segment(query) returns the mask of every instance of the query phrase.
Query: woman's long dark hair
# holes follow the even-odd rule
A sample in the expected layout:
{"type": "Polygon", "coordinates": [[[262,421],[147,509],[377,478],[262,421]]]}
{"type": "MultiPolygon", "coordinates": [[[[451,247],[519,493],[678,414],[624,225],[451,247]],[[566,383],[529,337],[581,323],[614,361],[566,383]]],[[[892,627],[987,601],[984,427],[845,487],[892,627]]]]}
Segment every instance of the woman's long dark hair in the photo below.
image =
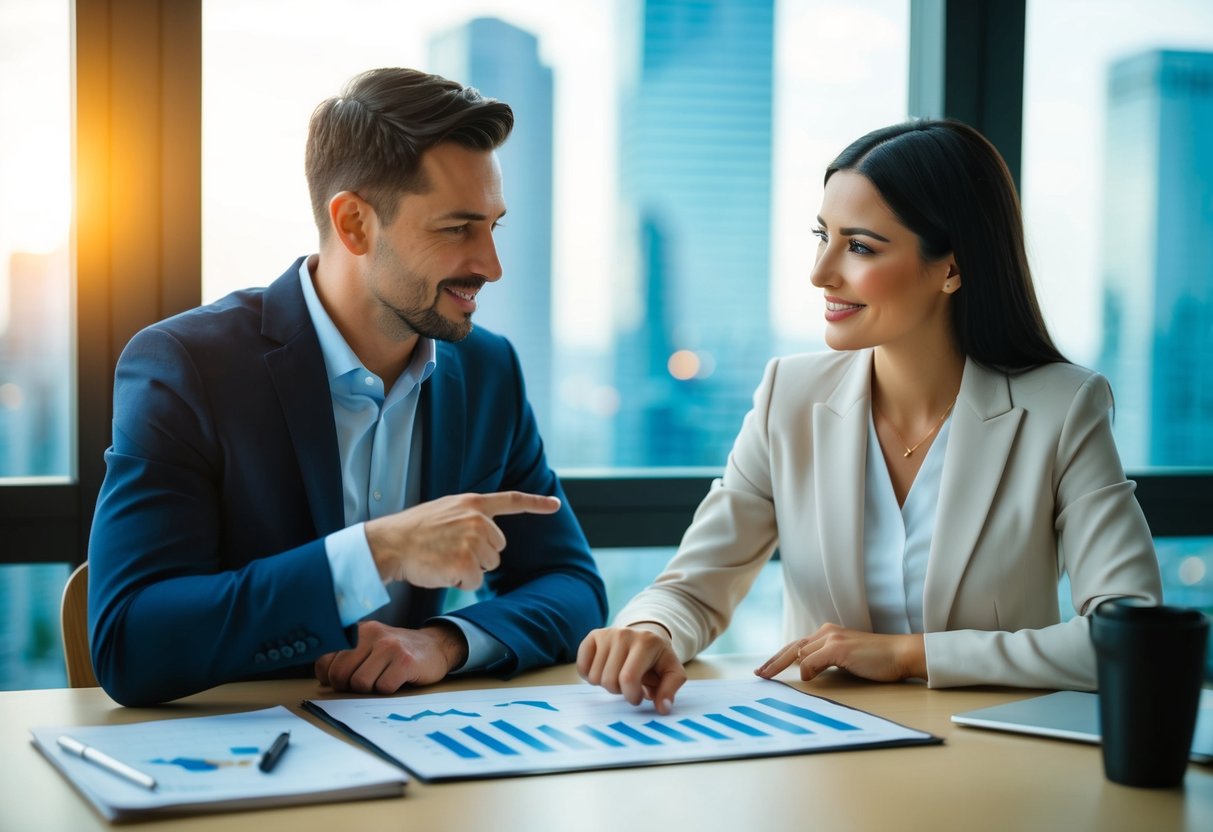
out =
{"type": "Polygon", "coordinates": [[[825,181],[838,171],[855,171],[868,179],[903,224],[918,236],[923,259],[934,260],[951,253],[955,258],[963,285],[952,295],[951,316],[954,336],[961,353],[985,366],[1011,374],[1049,363],[1066,362],[1048,333],[1036,299],[1025,249],[1022,218],[1018,197],[1005,162],[992,144],[973,128],[954,120],[916,120],[872,131],[849,146],[828,166],[825,181]]]}

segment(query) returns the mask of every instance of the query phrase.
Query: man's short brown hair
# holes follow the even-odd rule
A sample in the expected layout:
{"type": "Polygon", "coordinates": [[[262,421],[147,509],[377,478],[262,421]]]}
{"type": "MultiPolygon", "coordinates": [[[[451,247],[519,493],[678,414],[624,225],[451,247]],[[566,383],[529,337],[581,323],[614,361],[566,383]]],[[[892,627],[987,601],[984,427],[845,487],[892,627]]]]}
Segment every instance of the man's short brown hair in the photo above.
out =
{"type": "Polygon", "coordinates": [[[306,149],[306,173],[315,220],[323,241],[329,232],[328,202],[340,191],[353,191],[370,204],[384,224],[393,222],[402,193],[424,191],[427,186],[421,173],[421,157],[430,147],[448,141],[473,149],[491,151],[506,141],[515,122],[510,105],[482,96],[477,90],[438,76],[404,68],[372,69],[351,79],[342,95],[322,102],[311,116],[306,149]]]}

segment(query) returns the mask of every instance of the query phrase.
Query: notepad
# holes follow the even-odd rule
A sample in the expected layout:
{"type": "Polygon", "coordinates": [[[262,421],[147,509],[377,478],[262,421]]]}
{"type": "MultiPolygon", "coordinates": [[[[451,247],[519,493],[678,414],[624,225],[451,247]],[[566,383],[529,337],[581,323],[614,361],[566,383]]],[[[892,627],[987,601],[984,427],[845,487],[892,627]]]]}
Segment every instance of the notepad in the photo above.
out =
{"type": "MultiPolygon", "coordinates": [[[[1100,732],[1097,694],[1071,691],[1062,691],[1046,695],[957,714],[951,720],[960,725],[1036,735],[1099,744],[1100,732]]],[[[1213,763],[1213,689],[1203,689],[1191,751],[1191,759],[1196,762],[1213,763]]]]}
{"type": "Polygon", "coordinates": [[[40,727],[31,729],[31,742],[108,821],[123,821],[149,817],[395,796],[402,794],[408,775],[359,748],[329,734],[280,706],[251,712],[117,725],[40,727]],[[99,766],[68,754],[56,742],[65,734],[155,779],[156,789],[143,788],[99,766]],[[279,734],[290,731],[289,749],[269,774],[257,768],[261,756],[279,734]]]}
{"type": "Polygon", "coordinates": [[[756,679],[747,681],[701,680],[687,682],[677,693],[673,714],[661,717],[649,702],[635,708],[620,697],[588,684],[478,690],[384,698],[305,701],[303,705],[428,782],[845,750],[942,743],[937,737],[801,691],[779,682],[756,679]]]}

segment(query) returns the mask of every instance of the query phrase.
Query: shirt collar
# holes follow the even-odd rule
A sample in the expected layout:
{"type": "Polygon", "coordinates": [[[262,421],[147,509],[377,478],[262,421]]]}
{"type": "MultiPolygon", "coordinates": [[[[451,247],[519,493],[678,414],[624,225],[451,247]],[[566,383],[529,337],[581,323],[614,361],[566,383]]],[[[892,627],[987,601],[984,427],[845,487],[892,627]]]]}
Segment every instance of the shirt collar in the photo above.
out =
{"type": "MultiPolygon", "coordinates": [[[[299,269],[300,281],[308,313],[318,337],[330,384],[352,372],[369,373],[347,342],[325,309],[316,292],[309,266],[310,257],[304,257],[299,269]]],[[[412,380],[410,386],[424,382],[432,373],[436,366],[436,345],[432,338],[420,337],[414,350],[410,363],[398,381],[412,380]]]]}

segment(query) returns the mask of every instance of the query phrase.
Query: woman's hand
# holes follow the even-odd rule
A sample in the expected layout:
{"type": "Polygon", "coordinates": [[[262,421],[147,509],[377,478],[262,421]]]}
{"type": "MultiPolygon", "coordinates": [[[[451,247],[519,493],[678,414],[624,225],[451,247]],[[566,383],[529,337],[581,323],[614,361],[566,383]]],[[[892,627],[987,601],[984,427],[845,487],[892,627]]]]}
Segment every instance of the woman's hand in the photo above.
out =
{"type": "Polygon", "coordinates": [[[799,664],[801,680],[809,681],[830,667],[839,667],[857,676],[876,681],[897,681],[908,678],[927,678],[924,641],[921,634],[898,635],[874,634],[851,629],[830,623],[822,626],[811,636],[797,640],[785,646],[754,672],[760,677],[771,678],[793,664],[799,664]]]}
{"type": "Polygon", "coordinates": [[[601,686],[609,692],[622,695],[631,705],[638,705],[645,699],[651,700],[659,714],[670,714],[675,693],[687,679],[686,672],[675,654],[668,630],[654,622],[643,622],[625,627],[604,628],[591,631],[580,645],[576,666],[581,677],[592,684],[601,686]]]}

